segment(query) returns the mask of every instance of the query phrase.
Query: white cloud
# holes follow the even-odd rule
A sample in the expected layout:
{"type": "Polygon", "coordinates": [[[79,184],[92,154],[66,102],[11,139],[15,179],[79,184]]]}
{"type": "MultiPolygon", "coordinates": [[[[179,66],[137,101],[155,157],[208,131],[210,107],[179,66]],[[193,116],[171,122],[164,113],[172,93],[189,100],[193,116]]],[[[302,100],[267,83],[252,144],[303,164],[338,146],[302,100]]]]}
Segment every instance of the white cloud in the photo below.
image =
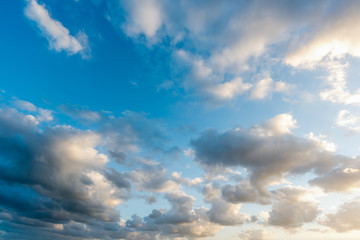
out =
{"type": "Polygon", "coordinates": [[[198,177],[197,177],[193,179],[187,178],[183,178],[181,175],[181,173],[175,172],[173,172],[171,176],[174,181],[180,184],[184,184],[188,186],[198,186],[202,183],[202,179],[198,177]]]}
{"type": "Polygon", "coordinates": [[[130,36],[136,37],[140,34],[144,34],[149,40],[154,37],[161,26],[163,21],[162,10],[159,3],[155,0],[136,0],[128,2],[124,1],[124,5],[128,12],[127,21],[124,27],[125,32],[130,36]]]}
{"type": "Polygon", "coordinates": [[[273,92],[286,92],[293,88],[293,85],[286,83],[281,81],[275,82],[269,77],[267,77],[257,82],[251,93],[250,98],[253,99],[261,99],[265,98],[271,94],[273,92]]]}
{"type": "Polygon", "coordinates": [[[279,114],[269,120],[265,121],[262,125],[253,127],[252,130],[255,133],[260,136],[280,136],[286,134],[290,134],[292,129],[297,128],[297,122],[293,117],[291,114],[279,114]]]}
{"type": "Polygon", "coordinates": [[[301,47],[289,53],[285,60],[286,63],[296,67],[314,67],[325,58],[333,59],[345,57],[346,53],[360,58],[360,44],[358,40],[360,33],[360,28],[358,23],[360,20],[357,10],[359,6],[359,2],[355,1],[350,1],[332,14],[330,14],[329,18],[318,22],[319,26],[315,27],[313,32],[306,37],[311,40],[309,40],[301,47]]]}
{"type": "Polygon", "coordinates": [[[250,229],[245,231],[238,236],[240,236],[242,240],[266,240],[270,239],[270,235],[267,231],[258,229],[250,229]]]}
{"type": "Polygon", "coordinates": [[[318,145],[320,149],[324,149],[326,151],[331,152],[335,152],[336,150],[336,145],[333,143],[326,140],[327,136],[321,135],[318,136],[314,135],[315,134],[311,132],[304,136],[307,138],[311,140],[318,145]]]}
{"type": "Polygon", "coordinates": [[[352,133],[359,133],[360,131],[360,118],[357,116],[353,114],[348,110],[340,110],[337,116],[336,123],[338,126],[343,127],[347,129],[352,133]]]}
{"type": "Polygon", "coordinates": [[[350,202],[347,202],[341,205],[336,213],[331,214],[327,214],[325,219],[322,220],[321,223],[337,231],[338,232],[345,232],[353,230],[360,230],[360,218],[358,217],[360,213],[360,199],[358,198],[357,198],[350,202]]]}
{"type": "Polygon", "coordinates": [[[50,47],[54,49],[59,52],[63,50],[70,54],[74,54],[82,52],[87,44],[87,36],[83,33],[80,32],[77,37],[72,36],[67,28],[64,27],[61,22],[54,19],[50,16],[48,11],[45,6],[40,4],[35,0],[28,0],[27,6],[25,10],[25,15],[31,20],[36,22],[39,28],[49,41],[50,47]]]}
{"type": "Polygon", "coordinates": [[[217,98],[227,100],[225,99],[230,99],[234,98],[234,97],[242,94],[251,88],[251,84],[247,83],[243,83],[242,79],[240,78],[236,78],[230,81],[224,82],[220,84],[209,87],[208,92],[217,98]]]}
{"type": "Polygon", "coordinates": [[[307,222],[312,222],[316,218],[319,213],[316,202],[309,201],[302,199],[309,193],[306,189],[295,187],[288,186],[281,189],[275,191],[276,196],[278,200],[274,203],[270,212],[268,222],[271,225],[280,226],[288,229],[300,227],[307,222]]]}

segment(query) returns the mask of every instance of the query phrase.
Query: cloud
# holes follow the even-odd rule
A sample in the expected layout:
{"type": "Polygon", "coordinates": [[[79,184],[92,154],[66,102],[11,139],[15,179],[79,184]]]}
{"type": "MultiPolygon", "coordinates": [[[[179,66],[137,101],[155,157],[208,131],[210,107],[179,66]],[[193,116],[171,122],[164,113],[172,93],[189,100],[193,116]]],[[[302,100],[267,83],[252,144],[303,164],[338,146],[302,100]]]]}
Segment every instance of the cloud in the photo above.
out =
{"type": "Polygon", "coordinates": [[[243,240],[266,240],[270,239],[270,235],[267,231],[258,229],[249,229],[251,230],[247,230],[240,234],[239,237],[243,240]]]}
{"type": "Polygon", "coordinates": [[[263,129],[273,134],[261,134],[265,131],[254,131],[254,128],[247,131],[241,130],[237,128],[229,130],[223,133],[219,133],[215,130],[208,130],[202,133],[199,138],[192,140],[191,144],[195,152],[196,156],[195,160],[205,168],[232,167],[240,166],[248,169],[251,183],[263,195],[270,196],[265,187],[275,182],[279,183],[285,177],[290,174],[301,174],[310,171],[314,171],[318,174],[325,173],[335,167],[342,158],[342,157],[334,155],[328,151],[318,142],[307,139],[296,137],[288,133],[289,129],[295,126],[295,122],[290,115],[279,115],[263,125],[263,129]],[[279,119],[284,120],[284,124],[277,124],[279,119]]]}
{"type": "Polygon", "coordinates": [[[126,21],[123,26],[124,32],[128,35],[133,37],[137,37],[141,34],[145,35],[147,39],[151,40],[156,34],[159,29],[163,23],[163,15],[160,3],[155,0],[143,1],[145,0],[138,0],[129,2],[125,1],[121,1],[124,7],[126,12],[126,21]]]}
{"type": "Polygon", "coordinates": [[[136,170],[132,171],[129,175],[132,180],[136,185],[137,190],[145,190],[151,192],[169,192],[167,191],[175,190],[179,188],[179,186],[176,181],[170,180],[168,175],[166,169],[159,165],[153,166],[148,166],[140,170],[136,170]]]}
{"type": "Polygon", "coordinates": [[[240,225],[247,221],[250,221],[250,217],[246,214],[240,212],[241,205],[239,204],[235,204],[227,202],[221,199],[215,199],[211,201],[211,207],[208,213],[210,221],[224,226],[229,226],[240,225]]]}
{"type": "Polygon", "coordinates": [[[360,132],[360,123],[359,125],[360,118],[357,116],[353,114],[348,110],[340,110],[337,116],[336,122],[337,126],[339,126],[349,130],[349,132],[354,134],[360,132]]]}
{"type": "Polygon", "coordinates": [[[263,204],[270,204],[271,202],[270,197],[266,196],[264,196],[256,189],[246,180],[242,180],[240,183],[235,185],[227,184],[223,186],[221,190],[222,198],[227,201],[233,203],[257,202],[263,204]]]}
{"type": "Polygon", "coordinates": [[[197,177],[193,179],[185,178],[182,177],[181,174],[182,173],[174,172],[171,175],[173,180],[178,183],[181,184],[183,184],[187,186],[199,186],[202,182],[203,180],[201,178],[197,177]]]}
{"type": "Polygon", "coordinates": [[[78,119],[83,122],[96,122],[100,121],[103,116],[98,112],[97,111],[93,111],[86,109],[79,108],[75,106],[61,105],[60,104],[59,109],[60,111],[66,115],[67,115],[72,118],[77,119],[78,119]]]}
{"type": "Polygon", "coordinates": [[[172,145],[164,123],[160,120],[148,118],[147,119],[146,114],[126,111],[119,117],[110,116],[106,118],[101,119],[97,132],[102,136],[103,141],[110,156],[117,162],[121,164],[132,164],[128,160],[132,158],[134,154],[138,153],[142,150],[146,150],[150,154],[158,154],[175,158],[180,154],[180,150],[177,146],[172,145]]]}
{"type": "Polygon", "coordinates": [[[55,20],[50,16],[48,11],[45,6],[40,4],[35,0],[27,0],[27,5],[25,9],[25,15],[31,20],[37,23],[38,28],[40,29],[43,35],[45,35],[49,42],[51,48],[58,52],[65,51],[69,54],[73,54],[80,53],[84,55],[84,51],[87,46],[87,36],[82,32],[78,33],[77,37],[71,36],[69,30],[63,26],[61,22],[55,20]]]}
{"type": "Polygon", "coordinates": [[[210,222],[207,214],[207,210],[203,208],[199,208],[193,209],[194,198],[182,192],[174,192],[165,194],[165,197],[169,202],[171,206],[170,210],[158,210],[154,209],[148,216],[142,219],[135,215],[132,220],[127,222],[127,226],[128,226],[138,231],[160,233],[160,236],[174,238],[178,237],[193,238],[200,238],[212,236],[222,228],[222,227],[210,222]]]}
{"type": "Polygon", "coordinates": [[[0,168],[1,175],[0,179],[7,184],[18,184],[30,189],[36,194],[49,198],[50,203],[55,204],[64,211],[65,215],[79,215],[75,218],[84,220],[87,216],[106,221],[115,220],[119,216],[114,209],[122,201],[124,193],[115,189],[111,183],[101,173],[108,161],[105,155],[98,152],[95,148],[99,141],[99,136],[92,131],[82,131],[66,126],[57,126],[40,132],[33,123],[29,124],[27,119],[29,115],[24,115],[13,109],[2,110],[1,119],[1,128],[6,130],[1,133],[1,154],[4,159],[0,168]],[[19,140],[17,136],[22,136],[19,140]]]}
{"type": "Polygon", "coordinates": [[[321,187],[325,192],[350,192],[360,187],[360,167],[358,163],[358,158],[354,158],[352,159],[348,159],[342,163],[342,165],[336,167],[330,171],[323,175],[317,177],[308,182],[312,185],[321,187]]]}
{"type": "Polygon", "coordinates": [[[359,3],[355,1],[350,1],[342,5],[335,4],[337,9],[323,20],[318,22],[313,28],[313,30],[307,37],[308,40],[299,48],[289,53],[285,60],[289,64],[295,67],[313,67],[326,58],[332,59],[341,58],[348,54],[358,57],[360,56],[360,46],[358,40],[358,36],[360,32],[360,29],[357,23],[360,19],[355,9],[359,8],[359,3]]]}
{"type": "Polygon", "coordinates": [[[328,71],[328,75],[326,79],[328,87],[320,92],[320,96],[322,100],[330,101],[336,103],[341,103],[346,105],[355,104],[360,104],[360,92],[359,88],[355,93],[350,93],[347,88],[347,84],[346,77],[347,76],[346,69],[348,65],[347,63],[344,64],[338,61],[331,61],[323,64],[328,71]]]}
{"type": "Polygon", "coordinates": [[[280,226],[287,229],[296,228],[300,227],[305,223],[314,221],[320,212],[318,209],[316,202],[306,200],[302,199],[308,194],[307,190],[302,188],[296,187],[286,187],[275,191],[276,196],[277,200],[272,206],[272,208],[269,214],[268,224],[276,226],[280,226]]]}
{"type": "Polygon", "coordinates": [[[289,134],[291,134],[291,130],[297,128],[297,122],[293,117],[291,114],[279,114],[272,118],[272,119],[265,121],[262,125],[254,127],[250,130],[260,136],[279,136],[289,134]]]}
{"type": "MultiPolygon", "coordinates": [[[[192,209],[194,197],[175,191],[180,188],[180,184],[199,184],[199,179],[191,180],[174,175],[176,181],[171,179],[166,169],[157,162],[136,156],[131,164],[109,165],[116,152],[110,152],[120,140],[130,139],[129,143],[151,151],[167,151],[164,145],[168,139],[161,124],[134,113],[129,113],[119,118],[103,115],[97,123],[98,130],[82,130],[66,125],[40,124],[37,115],[42,109],[24,101],[11,103],[20,107],[23,111],[6,106],[0,109],[0,186],[3,190],[0,194],[0,229],[5,230],[4,237],[12,239],[20,239],[28,235],[36,239],[88,239],[95,238],[118,239],[152,239],[160,233],[166,236],[204,236],[213,235],[221,228],[210,222],[204,208],[192,209]],[[131,219],[125,224],[126,220],[120,218],[118,207],[133,196],[131,194],[134,184],[137,190],[153,192],[164,192],[172,208],[154,223],[145,224],[147,229],[156,226],[153,230],[135,229],[131,219]]],[[[116,146],[117,153],[124,152],[129,146],[116,146]]],[[[157,200],[155,196],[145,197],[150,204],[157,200]]]]}
{"type": "Polygon", "coordinates": [[[22,100],[16,99],[18,100],[14,100],[12,103],[17,109],[34,113],[36,113],[36,116],[34,116],[38,122],[49,122],[53,120],[54,119],[52,110],[46,109],[45,109],[37,107],[33,104],[29,102],[22,100]]]}
{"type": "Polygon", "coordinates": [[[325,218],[320,222],[323,224],[337,231],[338,232],[345,232],[353,230],[359,230],[360,228],[360,221],[358,217],[357,217],[360,212],[360,202],[359,198],[357,198],[353,200],[354,201],[344,203],[338,208],[337,212],[331,214],[327,214],[325,218]]]}
{"type": "Polygon", "coordinates": [[[28,111],[33,112],[37,111],[37,107],[33,104],[29,102],[21,100],[16,100],[13,102],[16,107],[21,110],[25,110],[28,111]]]}
{"type": "Polygon", "coordinates": [[[280,82],[274,82],[272,78],[267,77],[257,82],[251,93],[250,98],[253,99],[261,99],[265,98],[271,94],[273,92],[286,92],[293,87],[293,86],[287,83],[279,81],[280,82]]]}
{"type": "MultiPolygon", "coordinates": [[[[251,64],[259,58],[268,57],[267,51],[274,45],[287,40],[290,36],[288,32],[298,29],[319,15],[318,11],[323,11],[324,2],[318,0],[315,5],[310,6],[302,1],[293,1],[289,4],[285,1],[277,1],[271,4],[266,1],[254,1],[250,2],[242,1],[233,2],[219,1],[198,1],[166,2],[153,0],[149,1],[137,1],[130,3],[123,1],[118,2],[113,0],[108,0],[109,18],[114,27],[129,36],[136,41],[140,41],[152,47],[157,44],[165,46],[172,53],[176,67],[181,72],[179,77],[183,87],[187,92],[199,95],[206,100],[226,101],[234,99],[248,91],[252,84],[240,77],[244,72],[253,70],[257,64],[251,64]]],[[[290,87],[283,82],[275,82],[271,91],[283,92],[290,87]]],[[[263,98],[264,90],[259,90],[263,84],[259,83],[258,90],[254,92],[253,98],[263,98]]]]}

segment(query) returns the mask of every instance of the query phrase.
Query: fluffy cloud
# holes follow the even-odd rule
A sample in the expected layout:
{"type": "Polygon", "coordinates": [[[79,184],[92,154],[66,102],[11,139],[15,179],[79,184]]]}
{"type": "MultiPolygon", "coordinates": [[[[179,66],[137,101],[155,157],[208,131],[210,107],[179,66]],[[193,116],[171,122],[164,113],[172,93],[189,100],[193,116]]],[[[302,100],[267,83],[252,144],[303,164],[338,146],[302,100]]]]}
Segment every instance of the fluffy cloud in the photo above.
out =
{"type": "Polygon", "coordinates": [[[131,221],[127,221],[127,226],[139,231],[156,232],[160,233],[161,236],[168,237],[175,237],[200,238],[214,235],[221,227],[211,222],[207,214],[207,210],[203,208],[192,209],[194,198],[181,192],[166,193],[166,198],[169,202],[171,206],[171,209],[167,211],[163,210],[153,210],[152,213],[143,219],[135,215],[131,221]]]}
{"type": "Polygon", "coordinates": [[[25,15],[31,20],[37,23],[38,27],[47,38],[51,47],[57,51],[61,51],[63,50],[70,54],[82,53],[87,45],[87,36],[81,32],[75,37],[71,35],[68,29],[63,26],[61,22],[55,20],[50,16],[48,11],[45,6],[40,4],[35,0],[27,0],[28,4],[25,10],[25,15]]]}
{"type": "Polygon", "coordinates": [[[327,173],[321,176],[317,177],[308,182],[312,185],[321,187],[326,192],[350,192],[360,187],[360,167],[358,163],[359,159],[354,157],[353,159],[349,159],[345,161],[339,166],[333,169],[327,173]]]}
{"type": "Polygon", "coordinates": [[[156,166],[147,166],[140,170],[135,170],[129,174],[129,175],[132,180],[136,185],[137,190],[145,190],[151,192],[155,191],[156,192],[168,192],[168,191],[177,189],[180,186],[174,181],[169,179],[166,169],[165,169],[159,165],[154,165],[156,166]]]}
{"type": "MultiPolygon", "coordinates": [[[[65,239],[92,238],[121,239],[153,239],[160,231],[160,227],[151,234],[136,230],[123,224],[117,207],[123,202],[129,199],[133,183],[141,190],[158,191],[175,190],[179,185],[168,177],[165,169],[151,161],[144,161],[138,169],[126,172],[122,172],[117,169],[108,167],[109,157],[99,151],[101,147],[106,153],[107,146],[112,149],[111,141],[106,133],[111,128],[115,132],[114,125],[121,134],[116,139],[134,136],[133,132],[139,127],[130,119],[102,119],[107,126],[98,131],[90,130],[80,130],[70,126],[58,125],[39,125],[38,117],[27,113],[38,114],[39,108],[25,101],[17,101],[13,104],[27,112],[23,113],[14,108],[6,107],[0,109],[0,185],[3,190],[0,194],[1,206],[0,216],[2,220],[0,226],[5,232],[6,238],[20,239],[27,235],[31,236],[35,239],[65,239]],[[142,170],[141,166],[147,166],[142,170]]],[[[174,195],[168,194],[167,197],[173,205],[173,210],[169,211],[169,218],[183,219],[187,217],[194,222],[192,210],[193,197],[185,195],[174,195]],[[187,214],[181,215],[186,210],[187,214]]],[[[212,225],[209,221],[201,220],[198,229],[194,226],[190,225],[181,230],[185,236],[188,231],[194,231],[194,237],[202,228],[203,224],[212,225]]],[[[147,144],[145,140],[142,144],[152,149],[163,145],[157,145],[156,141],[147,144]]],[[[152,134],[161,142],[162,137],[157,132],[155,123],[152,134]]],[[[140,143],[136,138],[134,144],[140,143]]],[[[208,233],[198,233],[203,236],[208,233]]],[[[122,150],[118,145],[117,149],[122,150]]]]}
{"type": "Polygon", "coordinates": [[[360,228],[360,219],[357,217],[360,212],[360,202],[359,198],[357,198],[350,202],[345,203],[339,207],[336,213],[328,214],[327,214],[325,219],[323,219],[322,223],[327,226],[339,232],[344,232],[354,230],[359,230],[360,228]]]}
{"type": "Polygon", "coordinates": [[[304,200],[304,197],[308,194],[306,189],[299,188],[295,187],[286,187],[275,191],[275,193],[277,200],[272,206],[269,216],[268,223],[271,225],[280,226],[284,228],[296,228],[301,226],[305,223],[314,221],[319,213],[319,211],[317,207],[317,203],[308,200],[304,200]]]}
{"type": "Polygon", "coordinates": [[[266,204],[270,204],[271,202],[270,197],[268,196],[264,196],[246,180],[242,180],[240,183],[234,186],[230,184],[228,184],[222,187],[221,191],[222,195],[222,198],[229,202],[234,203],[259,202],[257,203],[266,204]]]}
{"type": "Polygon", "coordinates": [[[266,240],[270,239],[270,234],[264,230],[255,229],[251,229],[244,232],[239,235],[242,240],[266,240]]]}
{"type": "Polygon", "coordinates": [[[257,82],[251,93],[250,98],[255,99],[262,99],[268,96],[273,92],[286,92],[290,90],[293,86],[284,82],[278,81],[280,82],[274,82],[273,79],[272,79],[268,77],[261,80],[257,82]]]}
{"type": "Polygon", "coordinates": [[[293,117],[291,114],[280,114],[264,122],[262,125],[253,127],[251,130],[252,131],[257,135],[262,136],[279,136],[287,134],[290,134],[292,129],[297,128],[297,122],[293,117]]]}
{"type": "Polygon", "coordinates": [[[175,172],[174,171],[171,175],[173,180],[178,183],[183,184],[189,186],[197,186],[201,184],[202,183],[202,179],[198,177],[194,178],[195,179],[183,178],[181,175],[181,173],[175,172]]]}
{"type": "Polygon", "coordinates": [[[135,1],[128,2],[126,1],[122,1],[123,6],[125,7],[126,15],[126,22],[123,27],[125,32],[130,36],[136,37],[141,34],[143,34],[150,40],[154,37],[161,26],[163,22],[162,11],[160,3],[155,0],[146,1],[139,0],[135,1]]]}
{"type": "Polygon", "coordinates": [[[348,110],[340,110],[337,116],[336,123],[339,126],[348,129],[350,133],[359,133],[360,131],[359,117],[353,114],[348,110]]]}
{"type": "Polygon", "coordinates": [[[88,216],[107,221],[114,220],[119,216],[114,209],[122,200],[123,194],[116,189],[101,173],[108,161],[106,156],[98,152],[95,148],[99,141],[99,136],[93,132],[77,130],[66,126],[57,126],[53,128],[49,128],[42,132],[37,131],[35,123],[28,120],[30,115],[24,115],[13,109],[2,109],[1,122],[2,134],[1,154],[3,159],[1,166],[1,180],[8,184],[18,184],[23,185],[40,195],[46,197],[66,213],[65,215],[78,214],[80,219],[88,216]]]}
{"type": "Polygon", "coordinates": [[[239,204],[233,204],[225,201],[221,199],[215,199],[211,201],[211,208],[208,212],[209,217],[210,221],[211,221],[218,224],[227,226],[240,225],[244,223],[246,221],[250,221],[250,216],[247,215],[240,212],[241,205],[239,204]]]}
{"type": "Polygon", "coordinates": [[[251,182],[260,193],[269,196],[269,194],[265,187],[272,183],[280,181],[289,174],[299,174],[314,170],[317,174],[325,173],[331,170],[342,158],[335,155],[328,151],[318,142],[307,139],[296,137],[288,133],[290,129],[294,127],[296,123],[290,115],[280,115],[260,126],[246,131],[238,129],[229,130],[223,133],[219,133],[215,130],[208,130],[202,133],[200,137],[191,142],[196,154],[196,161],[206,168],[233,166],[239,166],[248,168],[251,182]],[[272,134],[263,134],[263,132],[267,132],[272,134]]]}

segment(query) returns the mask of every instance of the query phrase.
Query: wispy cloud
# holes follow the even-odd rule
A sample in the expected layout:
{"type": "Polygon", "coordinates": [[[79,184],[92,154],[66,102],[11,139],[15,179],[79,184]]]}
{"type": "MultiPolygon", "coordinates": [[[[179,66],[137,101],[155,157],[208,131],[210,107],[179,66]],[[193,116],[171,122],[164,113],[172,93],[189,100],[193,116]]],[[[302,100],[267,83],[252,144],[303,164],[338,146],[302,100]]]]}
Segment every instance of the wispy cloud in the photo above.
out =
{"type": "Polygon", "coordinates": [[[38,28],[40,29],[42,33],[48,40],[51,48],[58,52],[65,51],[69,54],[74,54],[79,53],[86,57],[85,51],[88,46],[87,39],[87,35],[80,31],[76,37],[72,36],[67,28],[63,26],[61,22],[52,18],[47,10],[44,5],[40,4],[35,0],[27,0],[27,5],[25,9],[25,15],[31,20],[37,23],[38,28]]]}

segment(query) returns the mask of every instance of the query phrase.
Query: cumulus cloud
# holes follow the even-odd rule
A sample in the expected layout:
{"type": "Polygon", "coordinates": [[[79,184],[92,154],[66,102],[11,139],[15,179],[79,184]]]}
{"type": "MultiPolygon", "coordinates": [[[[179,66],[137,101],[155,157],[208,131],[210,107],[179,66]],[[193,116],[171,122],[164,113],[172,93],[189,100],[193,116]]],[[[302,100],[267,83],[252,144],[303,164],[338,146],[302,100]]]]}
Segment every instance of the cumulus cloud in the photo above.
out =
{"type": "MultiPolygon", "coordinates": [[[[130,198],[133,185],[142,190],[164,192],[168,190],[174,191],[180,186],[168,176],[166,170],[154,162],[146,161],[134,170],[125,172],[107,166],[113,156],[105,154],[108,146],[106,131],[115,126],[122,133],[118,137],[124,138],[133,136],[132,132],[143,125],[136,126],[135,122],[125,119],[117,120],[117,124],[108,119],[101,123],[110,125],[98,131],[92,130],[82,130],[66,125],[39,125],[38,114],[41,109],[30,103],[23,101],[13,103],[25,112],[9,107],[0,108],[0,185],[3,190],[0,194],[1,217],[0,228],[5,230],[5,238],[20,239],[28,235],[36,239],[84,239],[95,238],[118,239],[152,239],[162,230],[158,228],[150,233],[140,230],[136,231],[130,226],[122,223],[126,220],[120,220],[119,205],[130,198]],[[125,131],[128,126],[132,126],[130,132],[125,131]],[[99,149],[105,150],[103,154],[99,149]]],[[[173,219],[179,219],[187,217],[194,222],[192,209],[193,197],[185,195],[174,195],[168,194],[167,197],[174,207],[169,213],[173,219]],[[186,210],[188,215],[181,215],[186,210]]],[[[194,231],[194,237],[200,231],[206,231],[214,235],[214,228],[201,230],[203,225],[212,224],[206,219],[200,221],[198,228],[189,224],[187,227],[180,226],[185,236],[188,231],[194,231]]],[[[159,145],[155,142],[147,144],[145,139],[143,145],[152,148],[159,145]]],[[[153,133],[160,142],[162,138],[155,129],[153,133]]],[[[163,231],[172,235],[167,229],[163,231]]],[[[203,232],[199,235],[208,235],[203,232]]]]}
{"type": "Polygon", "coordinates": [[[264,196],[246,180],[244,179],[238,184],[234,185],[228,184],[222,187],[221,192],[222,194],[222,198],[229,202],[234,203],[259,202],[257,203],[266,204],[270,204],[271,202],[270,197],[268,196],[264,196]]]}
{"type": "Polygon", "coordinates": [[[264,122],[262,125],[253,127],[251,130],[255,133],[260,136],[279,136],[287,134],[290,134],[292,129],[297,128],[297,122],[293,117],[291,114],[280,114],[264,122]]]}
{"type": "Polygon", "coordinates": [[[27,0],[27,6],[25,10],[25,15],[31,20],[37,23],[38,28],[40,29],[43,35],[45,35],[49,42],[51,48],[52,48],[59,52],[61,51],[65,51],[69,54],[83,53],[87,45],[87,37],[84,32],[79,32],[77,36],[75,37],[70,34],[69,30],[62,25],[62,23],[52,18],[47,10],[44,5],[40,4],[35,0],[27,0]]]}
{"type": "Polygon", "coordinates": [[[326,215],[325,219],[322,220],[321,223],[337,231],[338,232],[345,232],[353,230],[359,230],[360,228],[360,219],[357,217],[360,212],[360,199],[358,198],[357,198],[352,201],[347,202],[343,204],[338,208],[337,212],[329,214],[326,215]]]}
{"type": "Polygon", "coordinates": [[[348,159],[340,165],[323,175],[317,177],[308,182],[312,185],[321,187],[325,192],[350,192],[360,187],[360,167],[358,163],[359,159],[358,158],[348,159]]]}
{"type": "Polygon", "coordinates": [[[156,192],[167,192],[171,190],[175,190],[179,188],[179,186],[175,180],[170,180],[166,170],[160,164],[155,166],[148,166],[140,170],[136,170],[132,171],[129,175],[132,180],[136,185],[137,190],[145,190],[151,192],[155,191],[156,192]]]}
{"type": "Polygon", "coordinates": [[[211,201],[211,207],[208,213],[210,221],[211,221],[218,224],[228,226],[240,225],[244,223],[246,221],[250,221],[251,217],[246,214],[240,212],[241,206],[240,204],[236,204],[230,203],[221,199],[215,199],[211,201]]]}
{"type": "Polygon", "coordinates": [[[277,200],[272,206],[269,216],[268,223],[275,226],[280,226],[288,229],[300,227],[305,223],[314,221],[317,216],[320,212],[317,207],[317,203],[312,201],[306,200],[304,198],[308,193],[306,189],[301,188],[297,187],[286,187],[275,191],[275,193],[277,200]]]}
{"type": "Polygon", "coordinates": [[[247,131],[236,128],[219,134],[216,130],[208,130],[202,133],[198,139],[192,140],[192,146],[195,151],[196,157],[196,161],[206,168],[204,169],[232,166],[239,166],[247,168],[249,171],[250,181],[261,194],[270,196],[265,187],[275,182],[281,182],[283,178],[290,174],[299,174],[314,170],[318,174],[326,173],[338,164],[342,157],[337,156],[328,151],[318,142],[303,138],[299,138],[287,133],[291,127],[294,127],[296,122],[290,116],[284,115],[280,115],[280,117],[276,117],[263,125],[266,130],[272,134],[261,134],[265,131],[254,131],[254,128],[247,131]],[[285,124],[277,124],[277,119],[285,120],[285,124]]]}
{"type": "Polygon", "coordinates": [[[43,133],[38,131],[35,124],[28,124],[28,115],[24,115],[13,109],[3,110],[0,121],[2,129],[8,129],[2,132],[1,154],[4,159],[1,164],[1,180],[7,183],[24,185],[36,193],[49,198],[50,202],[54,202],[69,215],[70,213],[77,214],[81,217],[89,216],[108,221],[116,219],[117,213],[112,209],[122,201],[122,193],[115,189],[111,183],[100,173],[108,161],[106,156],[98,152],[95,148],[99,141],[99,136],[93,132],[77,130],[66,126],[58,126],[46,129],[43,133]],[[17,118],[9,118],[14,115],[17,118]],[[21,139],[16,138],[20,135],[21,139]]]}
{"type": "Polygon", "coordinates": [[[194,198],[182,192],[175,192],[171,193],[167,193],[165,197],[169,202],[171,206],[170,210],[158,210],[154,209],[148,216],[142,219],[135,215],[132,220],[126,222],[128,226],[139,231],[155,232],[160,233],[160,236],[175,238],[177,237],[194,238],[201,238],[209,236],[212,236],[222,228],[222,227],[211,222],[207,214],[207,210],[203,208],[199,208],[193,209],[194,198]]]}
{"type": "Polygon", "coordinates": [[[181,184],[183,184],[189,186],[196,186],[200,185],[203,181],[201,178],[197,177],[193,179],[187,178],[183,178],[181,175],[181,173],[175,172],[174,171],[171,175],[173,180],[178,183],[181,184]]]}
{"type": "Polygon", "coordinates": [[[245,231],[239,235],[242,240],[266,240],[270,239],[270,235],[267,231],[258,229],[251,229],[246,231],[245,231]]]}

